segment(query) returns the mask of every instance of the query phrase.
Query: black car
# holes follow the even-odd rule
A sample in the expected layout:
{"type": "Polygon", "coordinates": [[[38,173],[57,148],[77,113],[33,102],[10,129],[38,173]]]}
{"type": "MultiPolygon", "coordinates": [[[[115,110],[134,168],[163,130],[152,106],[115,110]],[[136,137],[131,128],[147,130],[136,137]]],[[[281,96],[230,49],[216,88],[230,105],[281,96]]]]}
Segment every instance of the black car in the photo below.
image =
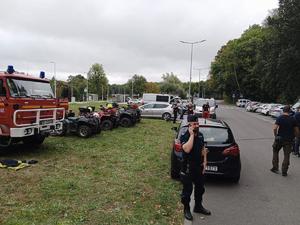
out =
{"type": "MultiPolygon", "coordinates": [[[[228,178],[234,182],[238,182],[240,178],[241,165],[240,156],[240,152],[239,147],[235,141],[231,130],[227,123],[221,120],[211,119],[207,119],[199,118],[199,131],[203,134],[205,143],[208,150],[207,159],[207,165],[205,173],[207,175],[213,175],[222,176],[228,178]]],[[[180,162],[182,159],[182,146],[180,140],[181,135],[185,133],[188,129],[188,123],[184,120],[177,129],[177,127],[173,128],[177,133],[174,141],[172,150],[171,155],[171,177],[178,180],[180,171],[180,162]]]]}

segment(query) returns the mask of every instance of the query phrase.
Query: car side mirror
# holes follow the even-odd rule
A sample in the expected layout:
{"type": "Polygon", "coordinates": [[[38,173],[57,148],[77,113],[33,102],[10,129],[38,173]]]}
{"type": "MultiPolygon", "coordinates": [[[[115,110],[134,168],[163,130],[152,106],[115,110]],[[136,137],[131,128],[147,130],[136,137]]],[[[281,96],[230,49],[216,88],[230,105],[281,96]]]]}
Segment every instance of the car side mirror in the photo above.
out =
{"type": "Polygon", "coordinates": [[[178,131],[178,128],[177,127],[173,127],[170,129],[176,132],[178,131]]]}

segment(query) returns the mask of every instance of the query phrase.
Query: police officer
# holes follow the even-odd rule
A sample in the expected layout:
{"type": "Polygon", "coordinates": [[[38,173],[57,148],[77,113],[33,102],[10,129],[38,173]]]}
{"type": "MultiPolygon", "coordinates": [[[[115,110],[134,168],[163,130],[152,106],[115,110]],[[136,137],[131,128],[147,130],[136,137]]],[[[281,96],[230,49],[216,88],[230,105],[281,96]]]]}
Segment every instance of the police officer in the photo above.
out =
{"type": "Polygon", "coordinates": [[[187,108],[187,114],[190,115],[194,114],[194,107],[192,103],[193,102],[189,102],[187,108]]]}
{"type": "Polygon", "coordinates": [[[204,186],[204,173],[207,162],[207,150],[204,146],[204,141],[202,133],[199,132],[199,125],[197,116],[193,115],[188,115],[188,124],[189,122],[188,130],[179,138],[182,144],[183,152],[183,158],[180,175],[183,186],[181,197],[181,201],[184,206],[184,217],[188,220],[192,220],[193,217],[190,211],[190,197],[192,193],[193,189],[193,184],[195,185],[194,192],[195,205],[194,210],[195,213],[201,213],[205,215],[209,215],[212,213],[203,207],[202,202],[202,197],[205,191],[204,186]]]}
{"type": "MultiPolygon", "coordinates": [[[[296,156],[297,154],[299,158],[300,157],[299,146],[300,142],[300,138],[299,137],[295,137],[294,149],[294,153],[296,156]]],[[[294,119],[295,118],[298,129],[300,128],[300,107],[299,105],[296,109],[296,111],[294,115],[294,119]]]]}
{"type": "Polygon", "coordinates": [[[173,114],[174,116],[173,123],[176,123],[176,121],[178,114],[177,116],[179,109],[178,102],[176,101],[174,101],[174,103],[172,107],[173,109],[173,114]]]}
{"type": "Polygon", "coordinates": [[[277,118],[273,127],[273,131],[275,138],[273,145],[273,158],[272,162],[273,166],[271,169],[271,172],[278,173],[279,171],[279,152],[281,148],[283,148],[284,154],[284,158],[282,164],[282,176],[287,176],[287,173],[290,161],[290,154],[292,150],[293,141],[296,133],[298,136],[298,127],[296,126],[296,122],[294,118],[294,117],[289,116],[290,111],[290,107],[291,106],[287,105],[283,107],[283,114],[277,118]]]}

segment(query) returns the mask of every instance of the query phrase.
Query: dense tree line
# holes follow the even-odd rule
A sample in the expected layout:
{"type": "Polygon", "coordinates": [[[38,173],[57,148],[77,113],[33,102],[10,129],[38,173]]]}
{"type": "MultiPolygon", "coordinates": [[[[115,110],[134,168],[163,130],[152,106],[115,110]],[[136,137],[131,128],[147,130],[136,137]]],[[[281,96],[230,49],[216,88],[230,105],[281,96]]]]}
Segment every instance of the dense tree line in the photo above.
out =
{"type": "Polygon", "coordinates": [[[265,20],[263,25],[253,25],[243,33],[241,37],[230,41],[220,49],[211,65],[211,79],[205,83],[211,95],[230,97],[234,94],[237,98],[241,95],[250,99],[268,102],[276,102],[291,103],[298,99],[300,95],[300,18],[300,0],[279,0],[279,8],[274,10],[265,20]]]}

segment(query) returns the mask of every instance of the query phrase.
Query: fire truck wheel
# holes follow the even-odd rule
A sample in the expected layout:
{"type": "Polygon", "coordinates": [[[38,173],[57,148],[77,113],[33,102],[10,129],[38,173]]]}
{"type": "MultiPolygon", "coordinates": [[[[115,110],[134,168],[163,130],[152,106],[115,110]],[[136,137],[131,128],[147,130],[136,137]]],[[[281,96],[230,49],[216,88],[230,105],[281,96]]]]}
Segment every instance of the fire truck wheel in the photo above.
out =
{"type": "Polygon", "coordinates": [[[78,129],[78,134],[80,137],[87,138],[91,136],[92,132],[91,128],[89,126],[85,125],[80,125],[78,129]]]}
{"type": "Polygon", "coordinates": [[[111,130],[113,128],[113,124],[111,120],[106,119],[105,121],[104,119],[101,123],[101,129],[105,131],[107,130],[111,130]]]}
{"type": "Polygon", "coordinates": [[[34,136],[27,137],[23,139],[23,143],[27,145],[39,146],[40,145],[44,142],[45,138],[45,136],[41,135],[32,135],[34,136]]]}

